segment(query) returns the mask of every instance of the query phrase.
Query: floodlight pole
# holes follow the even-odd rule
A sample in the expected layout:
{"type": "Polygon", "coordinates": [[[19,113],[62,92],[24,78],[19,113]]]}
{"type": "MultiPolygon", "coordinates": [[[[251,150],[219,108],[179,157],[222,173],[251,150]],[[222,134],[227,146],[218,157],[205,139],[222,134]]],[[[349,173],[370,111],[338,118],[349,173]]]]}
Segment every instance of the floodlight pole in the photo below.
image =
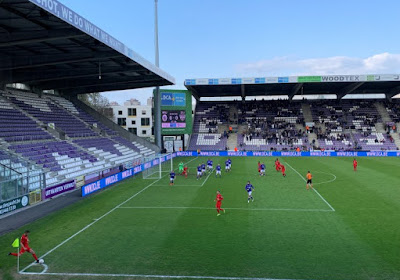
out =
{"type": "MultiPolygon", "coordinates": [[[[162,148],[161,133],[161,110],[160,89],[158,85],[155,90],[153,99],[154,103],[154,127],[155,143],[160,149],[162,148]]],[[[158,32],[158,0],[154,0],[155,8],[154,13],[155,11],[155,25],[154,29],[155,43],[155,63],[158,68],[159,66],[159,53],[158,32]]]]}

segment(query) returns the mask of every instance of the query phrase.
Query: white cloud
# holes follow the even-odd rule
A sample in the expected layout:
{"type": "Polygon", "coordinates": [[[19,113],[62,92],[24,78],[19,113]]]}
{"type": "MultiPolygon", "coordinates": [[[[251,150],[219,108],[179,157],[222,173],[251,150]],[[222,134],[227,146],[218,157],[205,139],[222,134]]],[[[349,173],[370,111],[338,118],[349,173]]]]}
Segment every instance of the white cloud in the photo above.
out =
{"type": "Polygon", "coordinates": [[[381,74],[400,73],[400,54],[381,53],[365,58],[342,56],[338,56],[323,58],[295,59],[288,57],[280,57],[248,63],[240,64],[235,67],[238,76],[270,76],[293,75],[319,75],[342,74],[381,74]]]}

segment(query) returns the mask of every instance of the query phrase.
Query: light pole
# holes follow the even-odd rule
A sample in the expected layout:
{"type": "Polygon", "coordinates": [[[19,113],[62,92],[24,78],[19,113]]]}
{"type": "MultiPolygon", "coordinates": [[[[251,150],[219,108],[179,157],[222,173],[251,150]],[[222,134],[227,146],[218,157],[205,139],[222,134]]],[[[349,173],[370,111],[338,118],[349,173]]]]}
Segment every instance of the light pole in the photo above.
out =
{"type": "MultiPolygon", "coordinates": [[[[158,85],[155,90],[153,99],[154,101],[154,126],[155,142],[157,146],[161,149],[162,148],[161,133],[161,110],[160,89],[158,85]]],[[[155,44],[155,64],[158,68],[159,66],[159,54],[158,33],[158,0],[154,0],[155,8],[154,13],[155,11],[155,24],[154,28],[155,44]]]]}

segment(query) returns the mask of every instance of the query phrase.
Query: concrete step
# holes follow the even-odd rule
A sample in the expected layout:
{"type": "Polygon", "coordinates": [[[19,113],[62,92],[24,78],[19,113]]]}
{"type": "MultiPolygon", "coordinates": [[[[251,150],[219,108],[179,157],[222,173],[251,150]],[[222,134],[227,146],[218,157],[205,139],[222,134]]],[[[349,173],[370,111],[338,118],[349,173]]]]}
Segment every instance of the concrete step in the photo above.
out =
{"type": "Polygon", "coordinates": [[[231,133],[233,134],[229,134],[229,137],[227,142],[227,146],[229,150],[234,150],[235,147],[237,147],[237,133],[231,133]]]}
{"type": "Polygon", "coordinates": [[[381,116],[382,120],[383,123],[392,122],[392,120],[384,105],[380,102],[376,102],[375,105],[375,106],[377,109],[377,110],[381,116]]]}
{"type": "Polygon", "coordinates": [[[312,122],[312,114],[310,106],[308,103],[303,103],[302,105],[302,109],[305,122],[312,122]]]}

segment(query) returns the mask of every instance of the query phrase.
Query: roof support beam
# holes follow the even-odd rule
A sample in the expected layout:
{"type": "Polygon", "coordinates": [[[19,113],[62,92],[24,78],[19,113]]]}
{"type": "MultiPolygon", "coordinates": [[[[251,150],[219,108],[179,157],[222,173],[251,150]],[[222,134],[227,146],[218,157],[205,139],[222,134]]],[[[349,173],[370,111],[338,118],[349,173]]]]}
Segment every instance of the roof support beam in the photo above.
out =
{"type": "MultiPolygon", "coordinates": [[[[0,8],[1,8],[11,13],[28,21],[35,24],[36,25],[41,27],[45,29],[48,29],[48,26],[44,24],[38,20],[33,18],[28,18],[28,16],[27,15],[16,10],[11,8],[10,6],[6,5],[1,5],[0,8]]],[[[38,9],[40,9],[39,7],[38,9]]]]}
{"type": "MultiPolygon", "coordinates": [[[[76,72],[69,70],[52,71],[52,73],[47,71],[28,75],[24,73],[20,73],[19,75],[12,75],[13,82],[25,83],[29,84],[33,84],[52,81],[63,80],[69,80],[73,79],[82,78],[98,77],[99,73],[98,68],[92,68],[87,70],[85,69],[76,72]]],[[[120,68],[117,70],[106,70],[101,72],[102,77],[113,74],[120,74],[133,72],[148,71],[142,67],[138,66],[129,66],[131,67],[120,68]]]]}
{"type": "Polygon", "coordinates": [[[245,85],[243,84],[241,84],[241,93],[242,101],[244,101],[246,96],[245,87],[245,85]]]}
{"type": "Polygon", "coordinates": [[[166,84],[162,80],[156,79],[140,82],[128,81],[95,85],[95,84],[91,85],[71,87],[69,88],[59,89],[63,92],[67,94],[80,94],[96,92],[103,92],[116,90],[120,90],[128,88],[131,89],[147,87],[161,86],[166,84]]]}
{"type": "Polygon", "coordinates": [[[197,91],[193,88],[189,86],[187,87],[188,89],[192,94],[192,96],[197,100],[195,101],[200,101],[199,95],[198,95],[197,91]]]}
{"type": "Polygon", "coordinates": [[[289,95],[288,96],[289,100],[292,100],[294,96],[298,93],[303,86],[303,83],[299,83],[295,85],[292,89],[289,95]]]}
{"type": "Polygon", "coordinates": [[[391,89],[385,93],[386,99],[390,100],[392,97],[400,93],[400,86],[396,86],[398,87],[395,87],[391,89]]]}
{"type": "Polygon", "coordinates": [[[10,36],[6,36],[5,40],[2,42],[0,42],[0,47],[18,46],[37,43],[45,42],[54,41],[62,39],[67,39],[83,37],[88,36],[83,33],[79,33],[75,30],[69,28],[65,29],[52,30],[36,32],[31,33],[27,39],[27,32],[16,32],[10,33],[10,36]]]}
{"type": "Polygon", "coordinates": [[[133,77],[119,78],[117,79],[113,77],[103,77],[102,79],[98,79],[98,75],[93,78],[88,78],[83,81],[78,79],[74,80],[64,79],[57,81],[52,81],[45,83],[40,83],[40,86],[44,89],[57,89],[61,90],[71,88],[84,87],[88,87],[108,85],[122,83],[126,84],[127,83],[146,83],[152,81],[159,81],[159,79],[154,79],[154,77],[133,77]]]}
{"type": "Polygon", "coordinates": [[[365,83],[363,82],[360,82],[356,83],[351,83],[351,84],[346,86],[339,91],[336,95],[337,95],[337,99],[341,100],[344,96],[353,92],[365,83]]]}
{"type": "Polygon", "coordinates": [[[98,62],[100,60],[104,59],[117,58],[123,55],[115,52],[97,52],[95,53],[80,54],[72,55],[74,54],[54,55],[38,55],[34,56],[22,57],[9,58],[4,60],[0,60],[0,70],[30,69],[47,66],[64,64],[84,62],[94,61],[98,62]]]}

